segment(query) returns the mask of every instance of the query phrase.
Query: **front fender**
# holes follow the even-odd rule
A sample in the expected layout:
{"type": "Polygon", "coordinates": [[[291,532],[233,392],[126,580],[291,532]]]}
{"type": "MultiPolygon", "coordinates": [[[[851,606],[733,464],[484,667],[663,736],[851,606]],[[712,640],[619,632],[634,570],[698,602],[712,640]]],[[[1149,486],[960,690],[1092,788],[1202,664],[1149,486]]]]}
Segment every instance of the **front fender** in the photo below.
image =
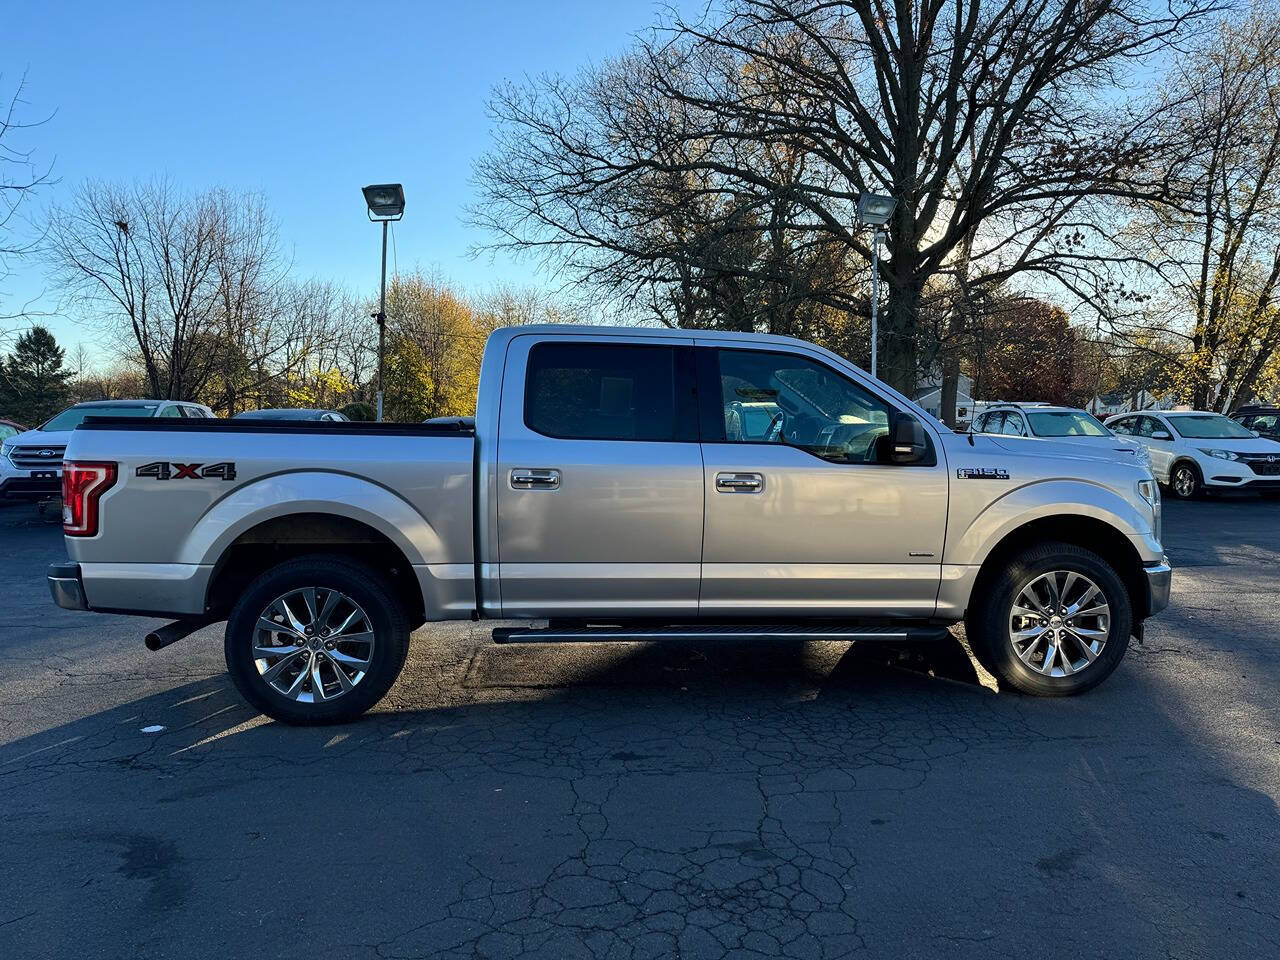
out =
{"type": "Polygon", "coordinates": [[[946,548],[946,564],[980,566],[993,548],[1015,529],[1035,520],[1057,516],[1087,517],[1106,523],[1128,538],[1145,562],[1160,559],[1160,549],[1152,529],[1152,517],[1133,502],[1106,486],[1084,479],[1031,481],[988,502],[982,495],[972,497],[972,506],[967,509],[964,484],[993,485],[1001,482],[996,480],[953,481],[952,513],[946,548]]]}
{"type": "Polygon", "coordinates": [[[414,566],[447,561],[444,542],[428,520],[406,500],[384,487],[355,476],[329,471],[293,471],[254,479],[211,505],[190,530],[179,550],[179,563],[214,564],[240,535],[266,521],[295,514],[316,513],[338,516],[362,522],[387,537],[414,566]]]}

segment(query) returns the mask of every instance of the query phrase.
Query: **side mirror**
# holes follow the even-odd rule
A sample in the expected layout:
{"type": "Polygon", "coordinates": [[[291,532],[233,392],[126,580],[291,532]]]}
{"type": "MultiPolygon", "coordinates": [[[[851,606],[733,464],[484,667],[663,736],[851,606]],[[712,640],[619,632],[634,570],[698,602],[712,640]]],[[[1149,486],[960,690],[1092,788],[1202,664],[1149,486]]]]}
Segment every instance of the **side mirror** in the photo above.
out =
{"type": "Polygon", "coordinates": [[[1170,433],[1160,430],[1162,431],[1154,431],[1151,436],[1151,439],[1162,441],[1170,441],[1173,439],[1170,433]]]}
{"type": "Polygon", "coordinates": [[[889,462],[898,465],[916,464],[925,461],[929,453],[929,447],[925,431],[921,423],[911,415],[901,414],[894,418],[891,425],[889,451],[889,462]]]}

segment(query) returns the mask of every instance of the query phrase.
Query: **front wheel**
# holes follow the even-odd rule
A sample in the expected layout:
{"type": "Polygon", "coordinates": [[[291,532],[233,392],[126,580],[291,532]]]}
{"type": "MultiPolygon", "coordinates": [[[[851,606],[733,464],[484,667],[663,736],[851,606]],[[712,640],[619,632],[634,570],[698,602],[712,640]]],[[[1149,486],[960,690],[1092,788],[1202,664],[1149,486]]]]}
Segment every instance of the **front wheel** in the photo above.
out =
{"type": "Polygon", "coordinates": [[[402,608],[377,574],[367,566],[338,557],[317,556],[288,561],[266,572],[251,583],[233,609],[225,632],[225,654],[229,673],[240,694],[259,711],[281,722],[304,725],[346,722],[360,716],[383,697],[398,677],[406,658],[410,633],[402,608]]]}
{"type": "Polygon", "coordinates": [[[1114,670],[1124,655],[1132,625],[1132,608],[1127,590],[1117,573],[1096,553],[1071,544],[1049,543],[1022,551],[1010,559],[1002,571],[980,583],[965,628],[975,656],[1002,684],[1033,695],[1060,696],[1077,694],[1096,686],[1114,670]]]}
{"type": "Polygon", "coordinates": [[[1169,486],[1170,491],[1177,499],[1188,500],[1196,498],[1202,491],[1202,482],[1198,471],[1193,464],[1184,461],[1174,465],[1170,475],[1169,486]]]}

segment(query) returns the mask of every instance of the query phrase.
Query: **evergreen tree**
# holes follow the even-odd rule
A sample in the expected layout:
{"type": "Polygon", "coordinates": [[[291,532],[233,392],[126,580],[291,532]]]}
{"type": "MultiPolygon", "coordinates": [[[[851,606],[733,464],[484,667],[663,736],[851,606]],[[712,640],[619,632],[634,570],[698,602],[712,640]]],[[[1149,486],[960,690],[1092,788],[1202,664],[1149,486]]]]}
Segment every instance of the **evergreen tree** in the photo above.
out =
{"type": "Polygon", "coordinates": [[[63,369],[64,352],[48,328],[36,325],[19,337],[13,350],[0,369],[0,409],[6,418],[30,425],[41,423],[67,406],[70,393],[69,381],[74,372],[63,369]]]}

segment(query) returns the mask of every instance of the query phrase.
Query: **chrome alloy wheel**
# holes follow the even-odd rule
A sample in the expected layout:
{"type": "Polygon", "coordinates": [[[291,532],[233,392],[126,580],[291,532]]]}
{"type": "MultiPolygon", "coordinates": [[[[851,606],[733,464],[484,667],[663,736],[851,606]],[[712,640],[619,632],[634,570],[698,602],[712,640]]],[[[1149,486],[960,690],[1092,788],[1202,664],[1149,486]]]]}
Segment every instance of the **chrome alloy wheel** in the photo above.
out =
{"type": "Polygon", "coordinates": [[[1110,607],[1101,589],[1086,576],[1072,571],[1054,571],[1033,577],[1017,593],[1009,616],[1009,639],[1018,658],[1029,668],[1044,676],[1063,677],[1080,672],[1095,661],[1105,646],[1110,628],[1110,607]]]}
{"type": "Polygon", "coordinates": [[[1196,478],[1194,470],[1190,466],[1182,465],[1175,471],[1173,479],[1173,487],[1178,496],[1182,498],[1189,498],[1194,494],[1196,487],[1196,478]]]}
{"type": "Polygon", "coordinates": [[[304,587],[275,598],[260,614],[253,635],[253,656],[261,679],[279,693],[293,700],[306,703],[321,703],[333,700],[347,693],[364,678],[372,662],[375,640],[372,622],[359,604],[338,590],[316,587],[304,587]]]}

